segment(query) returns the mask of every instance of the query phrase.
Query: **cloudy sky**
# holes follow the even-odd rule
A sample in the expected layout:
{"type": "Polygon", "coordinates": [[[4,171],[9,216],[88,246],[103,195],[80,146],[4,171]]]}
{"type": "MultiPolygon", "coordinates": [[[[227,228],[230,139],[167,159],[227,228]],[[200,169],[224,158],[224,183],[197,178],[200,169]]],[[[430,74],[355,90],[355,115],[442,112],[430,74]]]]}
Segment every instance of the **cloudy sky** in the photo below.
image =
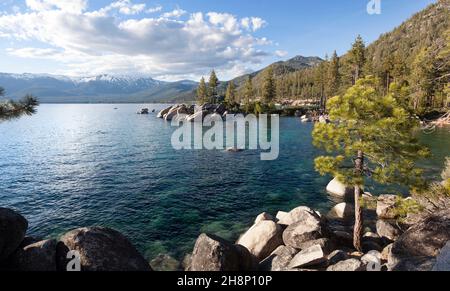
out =
{"type": "Polygon", "coordinates": [[[44,73],[80,76],[103,74],[136,74],[149,76],[163,80],[199,79],[213,68],[217,70],[221,79],[229,79],[238,75],[258,69],[272,62],[299,55],[324,57],[335,49],[342,55],[359,32],[368,42],[375,40],[382,33],[392,29],[414,13],[434,2],[433,0],[382,0],[382,13],[378,15],[368,15],[366,7],[369,0],[277,0],[134,0],[0,0],[0,71],[15,73],[44,73]]]}

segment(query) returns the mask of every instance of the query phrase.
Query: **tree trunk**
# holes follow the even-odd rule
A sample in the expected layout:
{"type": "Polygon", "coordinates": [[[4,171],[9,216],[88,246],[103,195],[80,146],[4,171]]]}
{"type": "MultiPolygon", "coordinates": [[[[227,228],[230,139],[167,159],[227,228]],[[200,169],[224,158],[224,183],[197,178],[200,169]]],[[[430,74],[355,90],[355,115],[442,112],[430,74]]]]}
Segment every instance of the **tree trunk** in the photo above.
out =
{"type": "MultiPolygon", "coordinates": [[[[355,191],[354,195],[355,205],[355,217],[354,232],[353,243],[356,250],[360,252],[362,251],[361,240],[362,234],[363,222],[362,211],[360,203],[361,194],[361,189],[360,185],[355,185],[355,191]]],[[[362,151],[358,151],[358,155],[355,164],[355,170],[357,175],[363,175],[364,155],[362,151]]]]}

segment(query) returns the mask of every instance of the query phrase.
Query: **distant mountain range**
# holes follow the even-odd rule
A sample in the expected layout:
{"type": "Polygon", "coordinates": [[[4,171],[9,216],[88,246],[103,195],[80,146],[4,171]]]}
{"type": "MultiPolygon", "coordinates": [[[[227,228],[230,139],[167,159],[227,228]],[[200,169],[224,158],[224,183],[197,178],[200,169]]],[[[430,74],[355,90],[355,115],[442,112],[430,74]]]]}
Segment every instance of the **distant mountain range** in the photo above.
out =
{"type": "Polygon", "coordinates": [[[13,99],[18,99],[27,94],[32,94],[38,97],[39,101],[43,103],[128,103],[155,102],[172,102],[180,100],[190,100],[193,93],[197,86],[197,83],[192,81],[165,82],[143,77],[102,75],[90,77],[71,78],[71,77],[42,74],[14,74],[0,73],[0,86],[5,88],[7,97],[13,99]]]}
{"type": "MultiPolygon", "coordinates": [[[[8,98],[16,100],[27,94],[36,95],[41,103],[171,103],[195,100],[198,83],[188,80],[173,82],[167,82],[155,80],[149,77],[143,77],[102,75],[91,77],[80,77],[76,78],[45,74],[16,74],[0,73],[0,86],[5,88],[8,98]]],[[[317,57],[306,57],[298,56],[286,61],[272,64],[275,74],[278,75],[315,66],[323,60],[317,57]]],[[[244,75],[232,80],[240,87],[249,75],[244,75]]],[[[265,68],[251,74],[252,78],[258,79],[265,68]]],[[[221,89],[225,89],[227,82],[221,82],[221,89]]]]}

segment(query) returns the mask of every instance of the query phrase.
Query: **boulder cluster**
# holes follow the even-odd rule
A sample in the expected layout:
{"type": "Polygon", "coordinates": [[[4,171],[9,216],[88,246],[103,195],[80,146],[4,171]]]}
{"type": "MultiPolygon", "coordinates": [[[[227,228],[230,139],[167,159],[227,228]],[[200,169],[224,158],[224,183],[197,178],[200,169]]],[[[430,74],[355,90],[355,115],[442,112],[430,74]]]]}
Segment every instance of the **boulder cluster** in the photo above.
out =
{"type": "Polygon", "coordinates": [[[142,256],[125,236],[115,230],[101,227],[79,228],[62,235],[59,239],[38,239],[27,236],[28,221],[21,215],[10,209],[0,208],[0,270],[17,271],[151,271],[153,265],[156,270],[216,271],[432,271],[450,271],[450,211],[446,209],[423,216],[411,225],[401,224],[396,220],[395,205],[399,198],[392,195],[382,195],[376,199],[376,209],[373,220],[366,212],[364,234],[362,238],[363,252],[358,252],[353,248],[352,225],[354,211],[352,205],[345,203],[337,204],[326,216],[306,206],[298,207],[289,212],[278,212],[275,217],[268,213],[262,213],[255,220],[253,225],[234,243],[210,234],[202,234],[198,237],[192,254],[186,256],[182,264],[167,255],[160,255],[150,263],[142,256]],[[78,270],[73,259],[78,259],[78,270]]]}
{"type": "Polygon", "coordinates": [[[202,234],[197,240],[192,255],[188,256],[189,260],[186,267],[187,271],[383,271],[450,270],[450,212],[446,211],[426,216],[418,223],[412,226],[401,225],[396,221],[393,209],[398,198],[393,195],[381,195],[377,200],[375,219],[366,221],[363,238],[363,253],[357,252],[353,247],[352,225],[353,207],[346,203],[337,204],[326,216],[308,207],[301,206],[289,212],[278,212],[275,218],[267,213],[260,214],[252,225],[235,243],[227,241],[214,235],[202,234]]]}
{"type": "Polygon", "coordinates": [[[77,229],[64,234],[59,240],[51,239],[41,240],[26,236],[28,222],[22,215],[10,209],[0,208],[0,270],[15,271],[69,271],[73,270],[88,271],[152,271],[149,264],[126,237],[115,230],[99,227],[77,229]],[[73,263],[74,259],[80,263],[73,263]]]}
{"type": "Polygon", "coordinates": [[[163,119],[167,121],[178,120],[186,120],[189,122],[193,122],[197,120],[202,121],[205,116],[214,114],[223,118],[230,113],[225,106],[226,105],[221,104],[217,105],[213,104],[205,104],[201,106],[197,106],[193,105],[189,106],[184,104],[180,104],[178,105],[174,105],[164,109],[158,113],[157,117],[163,119]]]}

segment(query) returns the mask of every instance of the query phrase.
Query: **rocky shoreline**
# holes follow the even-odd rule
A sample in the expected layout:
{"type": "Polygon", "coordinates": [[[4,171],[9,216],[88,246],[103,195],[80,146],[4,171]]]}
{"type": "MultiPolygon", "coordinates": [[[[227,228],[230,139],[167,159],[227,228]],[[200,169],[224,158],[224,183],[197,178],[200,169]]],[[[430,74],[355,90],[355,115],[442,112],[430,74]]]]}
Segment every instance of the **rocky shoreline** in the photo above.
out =
{"type": "Polygon", "coordinates": [[[39,240],[26,236],[28,222],[22,215],[10,209],[0,208],[0,271],[62,271],[73,270],[74,255],[78,255],[80,271],[141,271],[166,270],[207,271],[429,271],[433,270],[450,271],[450,210],[443,210],[416,218],[414,223],[399,223],[395,218],[394,207],[399,198],[393,195],[382,195],[376,198],[366,194],[366,199],[372,200],[376,205],[376,209],[363,211],[366,219],[364,234],[362,239],[363,253],[356,252],[352,245],[352,228],[353,206],[346,203],[337,204],[328,214],[324,215],[308,207],[300,206],[289,212],[278,212],[275,217],[268,213],[262,213],[255,220],[254,224],[234,243],[211,234],[201,234],[196,241],[192,254],[187,255],[182,264],[167,255],[161,255],[148,263],[127,238],[118,232],[109,228],[97,227],[75,229],[63,235],[58,239],[39,240]]]}

